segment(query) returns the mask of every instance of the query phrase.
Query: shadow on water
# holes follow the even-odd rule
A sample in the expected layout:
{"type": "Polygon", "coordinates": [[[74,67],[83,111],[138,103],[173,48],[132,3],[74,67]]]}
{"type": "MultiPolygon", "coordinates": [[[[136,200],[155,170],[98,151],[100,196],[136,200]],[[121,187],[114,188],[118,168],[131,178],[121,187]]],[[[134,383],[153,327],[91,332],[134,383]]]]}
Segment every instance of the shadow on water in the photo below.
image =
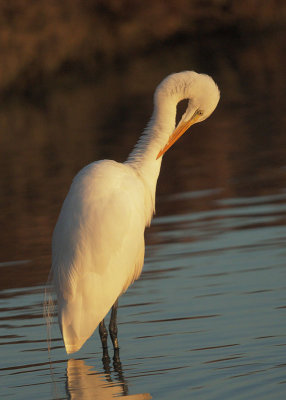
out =
{"type": "Polygon", "coordinates": [[[285,327],[286,153],[285,87],[285,31],[261,37],[228,37],[187,39],[181,44],[171,43],[153,53],[140,56],[117,68],[108,69],[88,83],[83,79],[64,79],[44,94],[40,102],[12,96],[0,108],[1,139],[0,154],[1,181],[0,216],[1,229],[0,252],[0,350],[1,398],[52,398],[52,383],[48,359],[45,324],[42,315],[43,288],[50,266],[50,245],[51,235],[61,204],[75,173],[91,161],[108,157],[120,161],[124,160],[146,124],[152,110],[152,94],[157,83],[170,72],[193,68],[213,75],[221,90],[222,99],[214,115],[203,124],[197,126],[168,153],[163,164],[157,192],[157,214],[146,234],[146,257],[142,276],[119,301],[119,329],[122,366],[107,364],[93,366],[101,357],[100,341],[92,336],[78,355],[79,360],[67,360],[59,330],[55,322],[52,343],[52,361],[55,381],[61,398],[107,398],[126,395],[130,398],[148,398],[147,391],[156,399],[224,399],[243,400],[247,398],[266,400],[270,398],[281,400],[285,397],[285,327]]]}

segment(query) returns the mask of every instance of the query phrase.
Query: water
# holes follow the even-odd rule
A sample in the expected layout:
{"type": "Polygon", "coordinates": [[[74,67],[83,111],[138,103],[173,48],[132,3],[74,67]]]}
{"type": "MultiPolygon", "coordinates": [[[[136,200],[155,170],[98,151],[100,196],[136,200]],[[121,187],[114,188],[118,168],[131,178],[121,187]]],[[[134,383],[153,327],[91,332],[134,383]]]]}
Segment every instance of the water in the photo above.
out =
{"type": "Polygon", "coordinates": [[[162,54],[135,60],[120,80],[114,71],[107,71],[100,81],[87,85],[62,86],[49,92],[41,105],[22,98],[2,106],[0,116],[3,133],[1,150],[1,225],[6,228],[1,230],[0,291],[0,394],[2,399],[53,399],[60,398],[83,399],[110,399],[120,395],[132,399],[236,399],[284,399],[286,391],[285,362],[286,330],[286,270],[285,265],[286,217],[286,152],[285,119],[282,111],[286,91],[279,77],[283,76],[282,49],[283,38],[271,37],[250,45],[242,44],[234,51],[210,42],[208,49],[216,48],[221,56],[212,67],[223,94],[221,104],[212,118],[194,129],[192,135],[184,138],[165,156],[158,187],[157,214],[146,234],[146,257],[142,276],[120,300],[119,319],[120,363],[108,362],[103,363],[98,332],[70,359],[66,356],[57,324],[53,326],[51,365],[48,357],[45,325],[42,315],[43,288],[50,266],[50,237],[61,203],[75,172],[90,161],[107,156],[123,160],[135,142],[151,111],[150,97],[157,78],[170,72],[167,68],[178,71],[186,68],[192,61],[198,70],[206,69],[206,59],[191,55],[186,61],[187,43],[174,49],[176,64],[168,49],[162,50],[162,54]],[[140,78],[146,69],[153,71],[143,86],[140,78]],[[259,62],[266,50],[270,57],[263,63],[259,62]],[[107,97],[105,87],[114,88],[107,97]],[[169,61],[160,66],[158,59],[169,61]],[[130,85],[124,85],[129,75],[130,85]]]}

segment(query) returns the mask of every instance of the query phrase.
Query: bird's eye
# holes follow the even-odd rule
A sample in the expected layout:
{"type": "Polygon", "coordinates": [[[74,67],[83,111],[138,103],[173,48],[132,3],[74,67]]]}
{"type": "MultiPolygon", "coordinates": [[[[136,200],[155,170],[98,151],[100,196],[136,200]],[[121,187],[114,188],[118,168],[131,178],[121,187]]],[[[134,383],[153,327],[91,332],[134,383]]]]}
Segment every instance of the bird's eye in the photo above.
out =
{"type": "Polygon", "coordinates": [[[197,115],[201,115],[199,116],[203,115],[203,111],[201,110],[197,110],[197,115]]]}

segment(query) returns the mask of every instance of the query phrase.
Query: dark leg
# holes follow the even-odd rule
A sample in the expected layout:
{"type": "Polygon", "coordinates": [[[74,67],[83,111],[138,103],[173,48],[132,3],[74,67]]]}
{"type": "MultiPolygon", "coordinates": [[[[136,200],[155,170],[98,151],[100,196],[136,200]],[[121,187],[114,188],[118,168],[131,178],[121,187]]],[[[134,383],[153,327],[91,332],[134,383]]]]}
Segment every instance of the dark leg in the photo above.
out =
{"type": "Polygon", "coordinates": [[[107,348],[107,341],[108,333],[105,325],[104,320],[102,320],[99,325],[99,332],[102,344],[103,349],[107,348]]]}
{"type": "Polygon", "coordinates": [[[111,374],[110,363],[110,359],[109,357],[107,348],[105,349],[103,349],[103,355],[102,359],[103,367],[104,370],[106,375],[107,381],[111,382],[112,380],[110,374],[111,374]]]}
{"type": "Polygon", "coordinates": [[[117,314],[118,302],[118,298],[112,307],[111,316],[109,327],[109,330],[110,334],[114,349],[114,355],[115,357],[119,356],[119,348],[117,336],[117,331],[118,333],[117,326],[117,314]]]}
{"type": "Polygon", "coordinates": [[[108,332],[105,325],[104,320],[102,320],[99,325],[99,332],[101,340],[103,351],[103,359],[105,359],[109,358],[108,354],[107,343],[108,332]]]}
{"type": "Polygon", "coordinates": [[[121,362],[119,356],[119,349],[115,350],[114,351],[114,357],[113,361],[114,371],[117,373],[118,379],[121,383],[122,384],[122,388],[124,395],[128,396],[128,386],[126,381],[125,380],[124,376],[121,362]]]}

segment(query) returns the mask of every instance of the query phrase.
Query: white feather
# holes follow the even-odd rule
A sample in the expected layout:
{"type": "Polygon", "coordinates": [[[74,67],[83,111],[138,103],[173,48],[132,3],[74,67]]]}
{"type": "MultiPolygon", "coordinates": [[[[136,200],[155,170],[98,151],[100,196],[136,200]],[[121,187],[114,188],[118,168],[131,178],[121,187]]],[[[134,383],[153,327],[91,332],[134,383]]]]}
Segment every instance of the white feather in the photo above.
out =
{"type": "Polygon", "coordinates": [[[76,352],[92,334],[116,300],[141,273],[144,259],[144,229],[150,224],[155,208],[155,194],[162,158],[156,159],[157,154],[167,142],[175,127],[176,106],[179,101],[185,98],[189,99],[188,113],[192,114],[198,106],[205,110],[201,120],[205,119],[214,109],[219,99],[219,92],[211,77],[187,71],[182,73],[170,75],[157,88],[154,98],[155,105],[154,112],[149,124],[125,163],[121,164],[114,161],[107,160],[91,163],[76,175],[62,207],[53,235],[52,246],[52,262],[51,277],[57,296],[58,318],[67,353],[76,352]]]}

